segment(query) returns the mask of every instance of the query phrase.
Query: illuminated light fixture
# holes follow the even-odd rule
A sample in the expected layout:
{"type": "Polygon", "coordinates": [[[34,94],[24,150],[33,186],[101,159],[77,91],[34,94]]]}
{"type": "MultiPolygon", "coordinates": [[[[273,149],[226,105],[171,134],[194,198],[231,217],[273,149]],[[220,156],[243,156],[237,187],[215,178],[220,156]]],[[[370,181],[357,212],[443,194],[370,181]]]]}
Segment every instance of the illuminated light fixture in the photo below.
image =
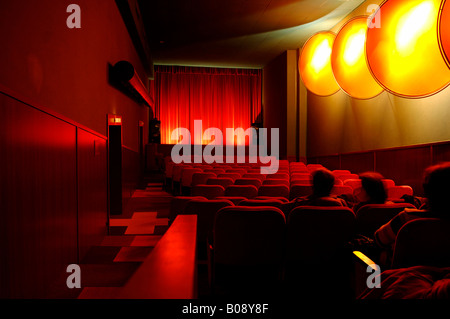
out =
{"type": "Polygon", "coordinates": [[[361,99],[370,99],[380,94],[384,90],[373,77],[368,67],[365,53],[366,37],[369,22],[369,16],[361,16],[349,20],[340,30],[337,35],[332,48],[331,61],[332,69],[337,82],[344,92],[354,98],[361,99]]]}
{"type": "Polygon", "coordinates": [[[366,54],[369,67],[373,75],[382,87],[393,94],[404,97],[416,98],[429,96],[445,88],[450,82],[450,71],[442,57],[436,34],[440,0],[388,0],[383,3],[380,8],[382,15],[381,27],[368,28],[366,43],[366,54]]]}
{"type": "Polygon", "coordinates": [[[340,88],[334,77],[330,59],[333,45],[336,35],[331,32],[320,32],[310,37],[303,47],[299,61],[299,72],[306,87],[309,91],[319,96],[328,96],[337,92],[340,88]]]}
{"type": "Polygon", "coordinates": [[[122,116],[118,115],[114,115],[110,114],[108,116],[108,121],[109,125],[122,125],[122,116]]]}
{"type": "Polygon", "coordinates": [[[439,41],[441,51],[443,56],[449,67],[450,67],[450,1],[444,0],[441,5],[438,23],[438,27],[439,41]]]}

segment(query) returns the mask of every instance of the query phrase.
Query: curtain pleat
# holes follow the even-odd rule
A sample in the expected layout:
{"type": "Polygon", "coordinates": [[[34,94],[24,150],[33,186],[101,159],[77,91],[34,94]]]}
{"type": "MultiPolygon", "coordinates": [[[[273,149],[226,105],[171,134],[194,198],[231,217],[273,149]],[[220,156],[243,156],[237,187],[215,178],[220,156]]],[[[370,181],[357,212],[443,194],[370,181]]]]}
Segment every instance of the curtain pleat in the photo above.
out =
{"type": "MultiPolygon", "coordinates": [[[[261,120],[261,70],[251,69],[210,68],[174,66],[155,66],[154,88],[155,100],[155,114],[161,123],[161,144],[176,144],[179,139],[171,139],[172,132],[178,128],[186,128],[191,132],[191,144],[208,144],[210,141],[194,134],[194,121],[202,120],[202,133],[209,128],[217,128],[222,130],[224,140],[227,128],[241,128],[245,130],[253,123],[261,120]]],[[[238,144],[243,144],[243,141],[238,141],[238,144]]]]}

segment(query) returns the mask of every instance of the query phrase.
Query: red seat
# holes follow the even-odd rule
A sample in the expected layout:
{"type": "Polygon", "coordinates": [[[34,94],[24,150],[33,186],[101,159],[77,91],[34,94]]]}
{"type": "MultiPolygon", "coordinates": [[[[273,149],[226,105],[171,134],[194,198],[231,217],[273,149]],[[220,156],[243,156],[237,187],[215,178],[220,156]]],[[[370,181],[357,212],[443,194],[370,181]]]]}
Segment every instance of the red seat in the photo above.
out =
{"type": "Polygon", "coordinates": [[[265,196],[282,197],[289,198],[289,187],[285,185],[262,185],[258,190],[258,196],[265,196]]]}
{"type": "Polygon", "coordinates": [[[290,178],[289,174],[287,173],[277,172],[279,173],[272,174],[268,174],[266,175],[266,179],[284,179],[289,180],[290,178]]]}
{"type": "Polygon", "coordinates": [[[253,174],[247,173],[242,175],[242,178],[256,178],[261,180],[261,182],[266,179],[266,176],[263,174],[255,173],[253,174]]]}
{"type": "Polygon", "coordinates": [[[186,167],[182,169],[181,174],[181,186],[184,187],[191,187],[192,182],[192,178],[195,173],[202,173],[202,171],[200,168],[196,168],[186,167]]]}
{"type": "Polygon", "coordinates": [[[286,224],[284,215],[280,209],[273,207],[250,207],[225,207],[218,211],[214,224],[214,236],[212,248],[211,269],[213,291],[220,291],[234,296],[238,294],[245,295],[249,293],[253,296],[257,294],[266,296],[278,292],[275,288],[281,282],[284,252],[286,224]]]}
{"type": "Polygon", "coordinates": [[[397,186],[389,187],[387,190],[389,200],[390,199],[400,199],[403,195],[407,195],[412,196],[413,194],[413,190],[411,186],[405,185],[399,185],[397,186]]]}
{"type": "Polygon", "coordinates": [[[234,184],[234,183],[233,179],[229,178],[209,178],[206,183],[208,185],[220,185],[224,187],[225,189],[229,186],[234,184]]]}
{"type": "Polygon", "coordinates": [[[312,194],[313,190],[311,185],[291,185],[290,192],[290,199],[292,200],[298,197],[302,197],[307,196],[312,194]]]}
{"type": "Polygon", "coordinates": [[[332,190],[331,193],[333,195],[340,196],[338,195],[343,195],[352,196],[354,191],[351,187],[347,186],[339,185],[335,185],[332,190]]]}
{"type": "Polygon", "coordinates": [[[176,196],[174,197],[173,197],[170,203],[169,214],[169,223],[173,222],[178,214],[183,213],[185,207],[188,202],[192,200],[197,199],[205,200],[208,198],[201,196],[176,196]]]}
{"type": "Polygon", "coordinates": [[[255,198],[258,194],[258,189],[256,186],[252,185],[230,185],[225,191],[225,196],[229,196],[236,197],[236,196],[240,197],[244,197],[248,199],[255,198]]]}
{"type": "Polygon", "coordinates": [[[360,179],[359,178],[357,179],[348,179],[343,182],[344,187],[345,186],[348,186],[355,190],[362,187],[362,183],[360,179]]]}
{"type": "Polygon", "coordinates": [[[203,173],[194,173],[192,177],[192,181],[191,186],[201,185],[205,185],[208,179],[211,178],[216,178],[217,176],[213,173],[205,173],[201,172],[203,173]]]}
{"type": "Polygon", "coordinates": [[[212,234],[214,221],[216,214],[221,208],[230,206],[234,206],[233,202],[224,199],[220,200],[217,199],[213,200],[208,200],[194,199],[188,202],[187,202],[182,214],[193,214],[198,216],[197,221],[197,250],[198,254],[197,258],[200,260],[207,260],[207,243],[212,241],[212,234]]]}
{"type": "Polygon", "coordinates": [[[223,199],[228,200],[232,202],[233,202],[233,204],[237,206],[238,204],[244,200],[247,200],[247,198],[240,196],[220,196],[215,199],[223,199]]]}
{"type": "Polygon", "coordinates": [[[222,173],[217,175],[218,178],[230,178],[234,181],[239,178],[241,177],[241,175],[236,173],[222,173]]]}
{"type": "Polygon", "coordinates": [[[283,179],[267,179],[263,181],[262,185],[285,185],[289,187],[290,185],[290,184],[289,180],[283,179]]]}
{"type": "Polygon", "coordinates": [[[356,212],[356,230],[358,234],[364,235],[368,237],[373,237],[375,231],[383,225],[390,221],[391,219],[406,208],[415,208],[412,204],[402,203],[397,204],[368,204],[360,207],[356,212]]]}
{"type": "Polygon", "coordinates": [[[262,185],[262,184],[260,179],[252,178],[238,178],[240,179],[236,179],[234,184],[237,185],[253,185],[258,188],[262,185]]]}
{"type": "Polygon", "coordinates": [[[208,199],[214,199],[217,197],[224,196],[225,190],[223,186],[217,185],[208,185],[204,184],[206,185],[197,185],[192,187],[191,191],[191,195],[194,196],[202,196],[207,198],[208,199]]]}

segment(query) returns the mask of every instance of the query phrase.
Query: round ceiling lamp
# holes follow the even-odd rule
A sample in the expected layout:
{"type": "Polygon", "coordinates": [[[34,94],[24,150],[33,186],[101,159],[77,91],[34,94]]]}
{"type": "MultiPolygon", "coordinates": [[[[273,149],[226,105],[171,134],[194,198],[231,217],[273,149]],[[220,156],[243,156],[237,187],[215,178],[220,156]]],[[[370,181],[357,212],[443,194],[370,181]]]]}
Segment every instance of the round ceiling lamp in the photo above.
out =
{"type": "Polygon", "coordinates": [[[330,60],[333,43],[336,37],[335,33],[325,31],[317,33],[310,38],[308,40],[303,47],[299,61],[299,71],[306,88],[311,92],[319,96],[328,96],[337,92],[340,88],[334,77],[330,60]]]}
{"type": "Polygon", "coordinates": [[[366,54],[369,67],[373,75],[380,85],[393,94],[404,97],[415,98],[428,96],[445,88],[450,82],[450,71],[442,57],[436,34],[440,0],[388,0],[383,3],[380,8],[382,15],[381,27],[373,27],[368,29],[366,43],[366,54]]]}
{"type": "Polygon", "coordinates": [[[331,61],[332,69],[337,82],[344,92],[354,98],[361,99],[370,99],[380,94],[384,90],[373,77],[369,69],[366,58],[365,50],[366,40],[366,36],[369,20],[369,16],[361,16],[349,20],[340,30],[337,35],[332,48],[331,61]]]}
{"type": "Polygon", "coordinates": [[[439,42],[442,54],[448,66],[450,67],[450,1],[444,0],[441,5],[438,23],[439,42]]]}

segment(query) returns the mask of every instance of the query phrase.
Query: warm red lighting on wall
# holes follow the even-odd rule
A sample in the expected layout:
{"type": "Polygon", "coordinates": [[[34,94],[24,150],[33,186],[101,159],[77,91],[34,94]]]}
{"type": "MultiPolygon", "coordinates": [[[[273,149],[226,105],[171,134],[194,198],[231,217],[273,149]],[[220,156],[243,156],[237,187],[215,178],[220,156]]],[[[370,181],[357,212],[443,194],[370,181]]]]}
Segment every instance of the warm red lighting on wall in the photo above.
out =
{"type": "Polygon", "coordinates": [[[450,67],[450,1],[444,0],[441,5],[438,23],[439,42],[442,54],[448,66],[450,67]]]}
{"type": "Polygon", "coordinates": [[[313,93],[320,96],[328,96],[337,92],[340,88],[334,77],[330,59],[333,45],[336,35],[331,32],[319,32],[311,37],[305,44],[303,47],[299,61],[299,71],[306,88],[313,93]]]}
{"type": "Polygon", "coordinates": [[[381,93],[383,89],[372,76],[368,67],[365,53],[366,35],[369,21],[367,15],[350,19],[339,31],[334,42],[331,55],[331,64],[334,75],[339,85],[346,93],[352,97],[360,99],[368,99],[376,96],[381,93]]]}
{"type": "Polygon", "coordinates": [[[366,44],[366,53],[369,67],[377,81],[387,90],[396,95],[414,98],[427,96],[435,93],[446,87],[450,81],[450,71],[442,57],[436,34],[440,0],[397,0],[395,1],[385,1],[380,7],[382,19],[380,27],[368,28],[366,44]]]}

